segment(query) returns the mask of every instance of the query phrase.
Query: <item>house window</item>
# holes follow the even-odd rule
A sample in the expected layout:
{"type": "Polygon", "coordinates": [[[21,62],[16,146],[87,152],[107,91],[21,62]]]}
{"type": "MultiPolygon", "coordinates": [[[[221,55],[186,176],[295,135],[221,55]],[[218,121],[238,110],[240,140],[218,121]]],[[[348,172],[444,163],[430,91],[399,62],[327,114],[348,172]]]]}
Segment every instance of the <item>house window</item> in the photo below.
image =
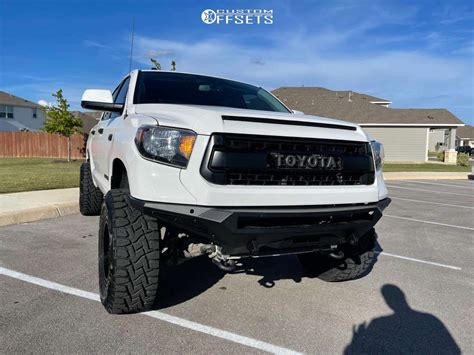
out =
{"type": "Polygon", "coordinates": [[[31,109],[33,110],[32,116],[33,118],[37,118],[37,109],[35,108],[31,109]]]}
{"type": "Polygon", "coordinates": [[[13,111],[13,106],[1,105],[0,106],[0,118],[7,118],[12,119],[14,118],[13,111]]]}

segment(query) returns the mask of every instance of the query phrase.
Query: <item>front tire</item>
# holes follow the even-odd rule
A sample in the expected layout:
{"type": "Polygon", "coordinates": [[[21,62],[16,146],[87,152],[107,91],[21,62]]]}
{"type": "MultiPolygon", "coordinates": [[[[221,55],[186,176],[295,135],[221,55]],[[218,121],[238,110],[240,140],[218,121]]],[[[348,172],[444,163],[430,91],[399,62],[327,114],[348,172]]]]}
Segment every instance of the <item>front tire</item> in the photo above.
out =
{"type": "Polygon", "coordinates": [[[377,255],[374,250],[376,243],[376,233],[373,229],[360,238],[358,246],[352,247],[347,246],[342,248],[345,253],[345,258],[342,260],[337,260],[326,255],[322,254],[312,253],[300,254],[298,257],[302,265],[307,271],[311,275],[328,282],[338,282],[358,279],[367,275],[372,269],[377,259],[377,255]]]}
{"type": "Polygon", "coordinates": [[[128,199],[129,194],[127,190],[111,190],[106,195],[100,218],[99,235],[99,282],[101,302],[109,313],[118,314],[134,313],[151,310],[156,301],[158,291],[160,255],[160,234],[157,220],[140,212],[131,206],[128,199]]]}
{"type": "Polygon", "coordinates": [[[90,162],[83,162],[80,168],[80,195],[79,199],[80,213],[85,216],[94,216],[99,215],[101,211],[101,207],[103,199],[103,195],[99,188],[96,187],[92,179],[92,175],[90,166],[90,162]]]}

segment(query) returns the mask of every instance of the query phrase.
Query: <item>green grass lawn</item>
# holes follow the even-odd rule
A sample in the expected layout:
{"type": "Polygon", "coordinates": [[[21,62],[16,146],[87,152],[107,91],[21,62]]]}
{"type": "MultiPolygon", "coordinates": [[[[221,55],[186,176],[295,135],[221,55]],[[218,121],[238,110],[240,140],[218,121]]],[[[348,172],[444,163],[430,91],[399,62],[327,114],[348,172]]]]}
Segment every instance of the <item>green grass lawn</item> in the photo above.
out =
{"type": "Polygon", "coordinates": [[[83,161],[74,161],[68,164],[64,159],[41,158],[0,158],[0,193],[5,193],[38,190],[54,189],[75,187],[79,186],[79,167],[83,161]]]}
{"type": "Polygon", "coordinates": [[[426,163],[421,164],[385,164],[383,170],[385,172],[470,172],[472,167],[466,167],[451,165],[438,164],[426,163]]]}

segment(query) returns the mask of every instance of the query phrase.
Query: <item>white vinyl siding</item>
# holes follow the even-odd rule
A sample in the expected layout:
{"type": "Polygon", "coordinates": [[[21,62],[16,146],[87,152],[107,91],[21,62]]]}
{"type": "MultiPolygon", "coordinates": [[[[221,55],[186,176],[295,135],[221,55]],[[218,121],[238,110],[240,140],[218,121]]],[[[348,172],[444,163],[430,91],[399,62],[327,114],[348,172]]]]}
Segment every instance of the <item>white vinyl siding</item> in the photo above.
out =
{"type": "Polygon", "coordinates": [[[430,128],[422,127],[370,127],[364,126],[363,129],[369,134],[384,145],[385,151],[385,160],[388,162],[425,162],[427,153],[427,130],[430,128]]]}
{"type": "Polygon", "coordinates": [[[0,131],[17,131],[21,129],[27,129],[33,131],[40,130],[43,126],[45,120],[45,116],[44,111],[39,108],[5,105],[0,103],[0,131]],[[36,111],[36,117],[34,117],[35,109],[36,111]]]}
{"type": "Polygon", "coordinates": [[[444,150],[445,140],[445,135],[446,131],[447,130],[444,129],[440,130],[430,130],[429,137],[429,151],[431,151],[444,150]],[[439,145],[440,142],[443,145],[439,145]]]}

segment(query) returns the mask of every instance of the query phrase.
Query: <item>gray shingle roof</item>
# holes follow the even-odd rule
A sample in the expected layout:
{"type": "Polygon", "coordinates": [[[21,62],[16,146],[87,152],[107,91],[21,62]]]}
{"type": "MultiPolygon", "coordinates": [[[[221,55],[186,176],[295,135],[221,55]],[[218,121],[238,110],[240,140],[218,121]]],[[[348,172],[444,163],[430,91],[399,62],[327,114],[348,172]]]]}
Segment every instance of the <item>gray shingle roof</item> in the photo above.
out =
{"type": "Polygon", "coordinates": [[[3,91],[0,91],[0,105],[20,106],[22,107],[41,108],[41,106],[35,103],[19,97],[13,95],[3,91]]]}
{"type": "Polygon", "coordinates": [[[459,119],[446,109],[395,109],[385,107],[370,103],[375,101],[390,102],[390,101],[363,94],[353,92],[349,101],[349,91],[334,91],[322,88],[304,87],[283,87],[272,91],[280,100],[290,108],[312,115],[339,119],[360,124],[434,124],[438,125],[443,124],[449,125],[462,123],[459,119]]]}
{"type": "Polygon", "coordinates": [[[96,125],[102,113],[103,112],[97,112],[93,111],[87,112],[76,111],[72,111],[72,114],[76,117],[80,118],[82,121],[82,125],[83,123],[82,129],[83,133],[87,133],[88,134],[92,128],[96,125]]]}
{"type": "Polygon", "coordinates": [[[456,132],[456,136],[460,138],[467,139],[474,139],[474,126],[469,125],[465,125],[467,126],[457,128],[456,132]]]}

